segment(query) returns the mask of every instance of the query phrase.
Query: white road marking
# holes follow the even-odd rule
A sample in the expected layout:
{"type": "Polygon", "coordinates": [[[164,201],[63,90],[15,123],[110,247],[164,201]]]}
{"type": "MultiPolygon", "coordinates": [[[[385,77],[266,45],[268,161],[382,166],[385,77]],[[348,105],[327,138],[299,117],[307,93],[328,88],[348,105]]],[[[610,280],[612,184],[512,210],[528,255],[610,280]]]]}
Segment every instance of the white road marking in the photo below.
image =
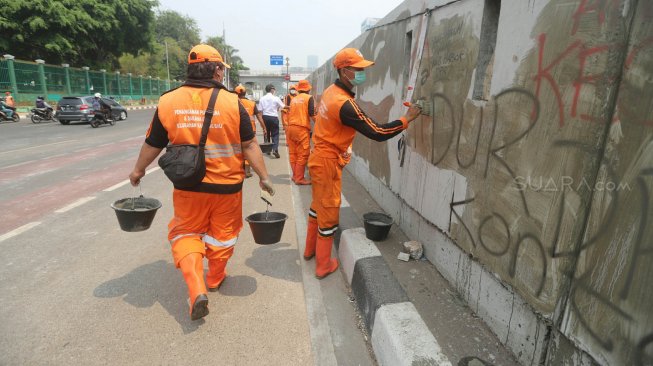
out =
{"type": "Polygon", "coordinates": [[[68,211],[74,208],[82,205],[96,198],[95,196],[88,196],[90,197],[85,197],[78,200],[62,208],[55,211],[57,213],[63,213],[68,211]]]}
{"type": "MultiPolygon", "coordinates": [[[[110,192],[115,190],[121,187],[130,183],[130,180],[128,179],[121,182],[103,190],[105,192],[110,192]]],[[[160,169],[160,167],[156,166],[158,167],[154,167],[146,171],[146,175],[150,174],[151,173],[160,169]]]]}
{"type": "Polygon", "coordinates": [[[21,234],[41,224],[41,222],[32,222],[15,229],[0,236],[0,242],[2,242],[13,237],[21,234]]]}
{"type": "Polygon", "coordinates": [[[11,165],[1,168],[2,169],[8,169],[13,168],[24,165],[32,163],[34,161],[25,161],[27,162],[23,162],[11,165]]]}
{"type": "Polygon", "coordinates": [[[67,143],[76,141],[78,140],[68,140],[66,141],[62,141],[48,144],[33,146],[26,148],[12,150],[1,152],[0,153],[1,154],[15,153],[16,152],[28,150],[33,149],[41,148],[45,146],[55,145],[67,143]]]}

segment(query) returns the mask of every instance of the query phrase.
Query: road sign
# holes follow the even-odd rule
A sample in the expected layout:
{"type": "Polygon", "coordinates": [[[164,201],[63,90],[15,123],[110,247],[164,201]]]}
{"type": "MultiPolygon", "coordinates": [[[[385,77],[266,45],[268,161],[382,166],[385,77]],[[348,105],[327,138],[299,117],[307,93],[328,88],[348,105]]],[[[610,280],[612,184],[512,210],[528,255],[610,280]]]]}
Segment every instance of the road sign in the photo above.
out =
{"type": "Polygon", "coordinates": [[[283,65],[284,63],[283,55],[270,55],[270,65],[283,65]]]}
{"type": "Polygon", "coordinates": [[[288,81],[289,79],[290,81],[290,75],[289,74],[285,74],[285,75],[284,79],[288,81]]]}

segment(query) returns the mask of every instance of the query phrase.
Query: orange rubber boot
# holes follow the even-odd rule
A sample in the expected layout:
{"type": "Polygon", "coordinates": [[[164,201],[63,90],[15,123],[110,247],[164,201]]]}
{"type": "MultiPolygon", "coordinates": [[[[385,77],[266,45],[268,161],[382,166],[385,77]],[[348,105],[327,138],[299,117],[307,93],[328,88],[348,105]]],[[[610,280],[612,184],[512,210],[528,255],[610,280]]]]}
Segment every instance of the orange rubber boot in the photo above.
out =
{"type": "Polygon", "coordinates": [[[211,245],[207,245],[208,271],[206,277],[206,283],[208,290],[212,292],[217,291],[222,284],[227,274],[225,270],[228,261],[233,253],[234,247],[224,248],[211,245]]]}
{"type": "Polygon", "coordinates": [[[291,166],[292,175],[291,176],[291,181],[296,184],[297,184],[297,169],[296,164],[295,164],[291,162],[290,166],[291,166]]]}
{"type": "Polygon", "coordinates": [[[203,272],[202,253],[190,253],[181,260],[179,264],[181,270],[188,288],[190,301],[190,311],[191,320],[197,320],[209,314],[207,292],[203,277],[203,272]]]}
{"type": "Polygon", "coordinates": [[[224,280],[226,276],[225,268],[227,264],[227,261],[217,260],[209,260],[209,270],[206,277],[206,284],[209,291],[213,292],[217,291],[224,280]]]}
{"type": "Polygon", "coordinates": [[[310,180],[306,180],[304,176],[305,169],[305,165],[301,164],[295,164],[295,169],[297,173],[297,177],[294,182],[298,185],[311,185],[311,181],[310,180]]]}
{"type": "Polygon", "coordinates": [[[321,279],[336,271],[338,267],[338,260],[334,258],[331,258],[331,253],[333,241],[333,237],[324,237],[318,236],[316,244],[316,278],[321,279]]]}
{"type": "Polygon", "coordinates": [[[315,254],[318,229],[318,226],[316,220],[309,217],[307,229],[306,240],[304,255],[303,255],[305,260],[309,260],[313,258],[315,254]]]}

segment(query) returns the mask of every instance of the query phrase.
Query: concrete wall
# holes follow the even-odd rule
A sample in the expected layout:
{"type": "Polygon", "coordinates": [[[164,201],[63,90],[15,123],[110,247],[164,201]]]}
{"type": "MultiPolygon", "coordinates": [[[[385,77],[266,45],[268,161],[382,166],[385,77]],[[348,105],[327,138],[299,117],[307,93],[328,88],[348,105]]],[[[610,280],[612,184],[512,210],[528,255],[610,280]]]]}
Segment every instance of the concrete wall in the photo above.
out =
{"type": "MultiPolygon", "coordinates": [[[[642,365],[653,363],[653,265],[653,213],[649,213],[653,199],[653,2],[646,0],[506,0],[498,0],[421,1],[407,0],[380,22],[381,26],[363,34],[351,43],[377,62],[368,72],[368,82],[357,89],[357,102],[379,123],[401,116],[412,63],[420,61],[414,99],[424,99],[434,106],[432,116],[423,116],[411,125],[404,137],[408,146],[402,161],[398,146],[399,136],[382,144],[358,136],[350,169],[409,235],[424,242],[428,259],[453,283],[468,303],[525,364],[563,364],[642,365]],[[426,21],[429,27],[421,61],[415,58],[419,33],[426,21]]],[[[310,76],[317,97],[337,77],[329,61],[310,76]]]]}

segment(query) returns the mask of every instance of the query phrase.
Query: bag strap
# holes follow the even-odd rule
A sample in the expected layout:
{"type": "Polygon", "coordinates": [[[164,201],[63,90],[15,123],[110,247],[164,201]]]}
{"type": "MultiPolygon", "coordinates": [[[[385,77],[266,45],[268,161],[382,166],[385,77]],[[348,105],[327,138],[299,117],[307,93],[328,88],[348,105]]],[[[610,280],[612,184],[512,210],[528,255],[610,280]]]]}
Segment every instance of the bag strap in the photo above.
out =
{"type": "Polygon", "coordinates": [[[203,123],[201,139],[200,140],[199,145],[202,150],[205,146],[212,118],[214,113],[214,109],[217,98],[220,88],[213,88],[213,89],[205,114],[204,123],[203,123]]]}

